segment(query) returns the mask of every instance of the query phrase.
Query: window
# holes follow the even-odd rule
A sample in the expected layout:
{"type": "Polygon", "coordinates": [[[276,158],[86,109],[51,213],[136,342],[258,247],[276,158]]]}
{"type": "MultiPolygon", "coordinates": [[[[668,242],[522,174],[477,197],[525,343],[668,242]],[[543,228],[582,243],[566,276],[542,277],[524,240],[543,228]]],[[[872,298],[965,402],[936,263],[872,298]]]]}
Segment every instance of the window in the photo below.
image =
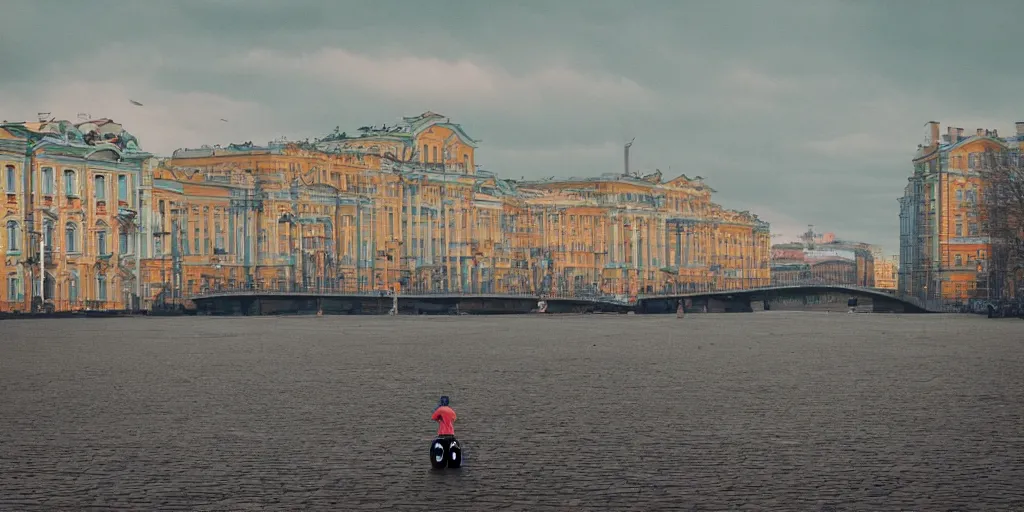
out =
{"type": "Polygon", "coordinates": [[[110,229],[103,221],[97,222],[96,243],[96,247],[97,255],[107,255],[111,253],[110,247],[108,246],[110,229]]]}
{"type": "Polygon", "coordinates": [[[54,226],[52,221],[44,221],[44,245],[52,250],[53,246],[53,238],[54,226]]]}
{"type": "Polygon", "coordinates": [[[6,192],[9,194],[13,194],[17,192],[17,186],[16,172],[14,167],[10,165],[5,167],[5,174],[6,192]]]}
{"type": "Polygon", "coordinates": [[[439,162],[438,157],[438,147],[434,145],[433,149],[433,153],[432,158],[435,163],[439,162]]]}
{"type": "Polygon", "coordinates": [[[76,225],[72,223],[68,223],[65,228],[65,251],[69,253],[74,253],[80,251],[77,242],[77,229],[76,225]]]}
{"type": "Polygon", "coordinates": [[[963,226],[960,222],[955,225],[955,236],[958,237],[962,237],[963,235],[963,226]]]}
{"type": "Polygon", "coordinates": [[[51,196],[54,194],[55,185],[54,180],[54,173],[53,168],[48,167],[42,169],[42,191],[44,195],[51,196]]]}
{"type": "Polygon", "coordinates": [[[101,175],[94,176],[94,195],[96,199],[101,200],[105,200],[106,190],[105,176],[101,175]]]}
{"type": "Polygon", "coordinates": [[[6,223],[7,245],[7,252],[16,252],[20,250],[21,236],[19,224],[15,221],[9,221],[6,223]]]}
{"type": "Polygon", "coordinates": [[[77,197],[78,193],[77,178],[75,170],[66,169],[63,173],[64,183],[65,195],[69,197],[77,197]]]}
{"type": "Polygon", "coordinates": [[[77,303],[78,299],[79,284],[78,271],[72,271],[71,275],[68,279],[68,298],[69,302],[73,303],[77,303]]]}
{"type": "Polygon", "coordinates": [[[119,175],[117,179],[118,181],[118,201],[128,202],[128,176],[124,175],[119,175]]]}
{"type": "Polygon", "coordinates": [[[978,236],[978,224],[976,223],[970,223],[968,227],[968,236],[974,237],[978,236]]]}
{"type": "Polygon", "coordinates": [[[8,294],[7,299],[13,301],[22,299],[21,298],[22,289],[20,277],[15,274],[10,274],[7,279],[8,294]]]}
{"type": "Polygon", "coordinates": [[[215,235],[215,239],[214,254],[225,254],[225,241],[224,230],[220,214],[216,214],[214,223],[215,235]]]}
{"type": "Polygon", "coordinates": [[[104,231],[100,231],[96,233],[97,253],[99,255],[104,255],[108,254],[107,247],[107,233],[104,231]]]}
{"type": "Polygon", "coordinates": [[[954,266],[957,267],[962,267],[963,265],[963,261],[962,256],[961,254],[957,254],[956,253],[954,262],[955,260],[954,266]]]}
{"type": "Polygon", "coordinates": [[[107,281],[105,276],[101,275],[97,277],[97,300],[102,301],[107,301],[107,281]]]}
{"type": "Polygon", "coordinates": [[[960,202],[963,201],[963,190],[958,188],[957,190],[956,188],[955,195],[956,201],[960,202]]]}
{"type": "Polygon", "coordinates": [[[130,254],[129,245],[129,239],[128,235],[125,231],[121,231],[118,236],[119,238],[119,254],[130,254]]]}
{"type": "Polygon", "coordinates": [[[428,152],[429,148],[427,144],[423,144],[423,150],[422,159],[423,163],[427,163],[428,161],[428,152]]]}

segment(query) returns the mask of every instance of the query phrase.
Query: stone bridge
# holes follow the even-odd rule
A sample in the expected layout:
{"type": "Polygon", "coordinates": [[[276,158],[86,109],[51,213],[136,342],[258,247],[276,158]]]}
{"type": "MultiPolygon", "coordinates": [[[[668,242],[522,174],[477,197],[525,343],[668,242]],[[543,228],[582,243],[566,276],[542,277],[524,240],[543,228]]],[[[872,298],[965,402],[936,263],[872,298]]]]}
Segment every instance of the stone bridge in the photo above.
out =
{"type": "MultiPolygon", "coordinates": [[[[229,315],[312,314],[320,311],[326,314],[387,314],[397,304],[399,314],[517,314],[528,313],[537,309],[541,299],[538,295],[470,294],[401,294],[397,296],[375,293],[280,292],[273,291],[233,291],[209,293],[191,298],[200,314],[229,315]]],[[[546,298],[548,313],[626,313],[633,310],[633,304],[585,298],[546,298]]]]}
{"type": "Polygon", "coordinates": [[[934,311],[926,305],[871,288],[842,285],[816,284],[796,284],[737,290],[640,296],[635,305],[636,312],[651,314],[675,312],[679,300],[688,300],[687,311],[701,311],[716,312],[746,312],[770,310],[829,311],[849,311],[848,300],[857,299],[856,312],[924,313],[934,311]]]}
{"type": "MultiPolygon", "coordinates": [[[[244,290],[207,293],[190,298],[199,313],[221,315],[314,314],[319,311],[325,314],[386,314],[397,304],[399,314],[520,314],[536,311],[541,296],[526,294],[401,294],[396,297],[381,293],[345,293],[302,291],[261,291],[244,290]]],[[[849,299],[856,298],[859,312],[929,312],[925,306],[873,289],[850,286],[812,284],[769,287],[743,290],[707,291],[662,295],[642,295],[632,302],[617,301],[609,298],[544,297],[548,313],[623,313],[634,312],[642,314],[674,313],[679,300],[688,300],[688,312],[748,312],[768,310],[847,311],[849,299]]]]}

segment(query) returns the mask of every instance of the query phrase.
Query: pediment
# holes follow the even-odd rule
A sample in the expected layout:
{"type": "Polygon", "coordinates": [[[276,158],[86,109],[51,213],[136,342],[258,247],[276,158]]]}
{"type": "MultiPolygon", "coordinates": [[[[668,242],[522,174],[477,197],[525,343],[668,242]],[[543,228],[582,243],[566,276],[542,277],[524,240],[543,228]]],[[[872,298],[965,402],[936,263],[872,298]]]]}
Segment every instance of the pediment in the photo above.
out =
{"type": "Polygon", "coordinates": [[[87,156],[87,160],[102,161],[117,162],[121,160],[121,154],[113,149],[98,149],[87,156]]]}

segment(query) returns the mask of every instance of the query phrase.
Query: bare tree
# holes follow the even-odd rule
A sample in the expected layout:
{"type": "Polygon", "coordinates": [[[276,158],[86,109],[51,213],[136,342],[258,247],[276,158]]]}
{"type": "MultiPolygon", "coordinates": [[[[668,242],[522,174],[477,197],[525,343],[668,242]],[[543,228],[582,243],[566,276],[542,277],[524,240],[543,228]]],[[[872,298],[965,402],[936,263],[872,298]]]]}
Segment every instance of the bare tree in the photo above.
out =
{"type": "Polygon", "coordinates": [[[983,182],[981,203],[984,209],[982,218],[991,242],[987,273],[990,297],[994,299],[1024,298],[1024,153],[1016,149],[1005,151],[987,152],[980,170],[983,182]]]}

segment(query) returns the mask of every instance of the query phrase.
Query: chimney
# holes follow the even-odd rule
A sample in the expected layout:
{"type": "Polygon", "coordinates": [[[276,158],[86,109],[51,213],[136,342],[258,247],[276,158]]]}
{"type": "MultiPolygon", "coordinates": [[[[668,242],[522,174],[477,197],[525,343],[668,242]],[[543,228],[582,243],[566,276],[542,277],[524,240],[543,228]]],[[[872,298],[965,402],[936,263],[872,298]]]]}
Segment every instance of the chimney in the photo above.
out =
{"type": "Polygon", "coordinates": [[[997,129],[992,129],[990,134],[992,138],[997,138],[999,137],[997,129]]]}
{"type": "Polygon", "coordinates": [[[946,141],[950,143],[954,143],[958,142],[956,132],[956,128],[951,126],[947,128],[947,132],[946,141]]]}
{"type": "Polygon", "coordinates": [[[942,143],[945,144],[950,144],[951,140],[951,139],[949,134],[947,134],[942,136],[942,143]]]}
{"type": "Polygon", "coordinates": [[[963,128],[959,128],[958,126],[957,130],[957,134],[958,140],[959,142],[959,139],[963,138],[964,130],[963,128]]]}
{"type": "Polygon", "coordinates": [[[1019,135],[1024,135],[1024,122],[1017,122],[1015,123],[1016,133],[1019,135]]]}
{"type": "Polygon", "coordinates": [[[936,121],[929,121],[927,124],[929,128],[928,133],[928,146],[934,146],[939,143],[940,135],[940,123],[936,121]]]}
{"type": "Polygon", "coordinates": [[[977,128],[976,131],[976,135],[979,136],[984,136],[985,132],[986,131],[982,128],[977,128]]]}

